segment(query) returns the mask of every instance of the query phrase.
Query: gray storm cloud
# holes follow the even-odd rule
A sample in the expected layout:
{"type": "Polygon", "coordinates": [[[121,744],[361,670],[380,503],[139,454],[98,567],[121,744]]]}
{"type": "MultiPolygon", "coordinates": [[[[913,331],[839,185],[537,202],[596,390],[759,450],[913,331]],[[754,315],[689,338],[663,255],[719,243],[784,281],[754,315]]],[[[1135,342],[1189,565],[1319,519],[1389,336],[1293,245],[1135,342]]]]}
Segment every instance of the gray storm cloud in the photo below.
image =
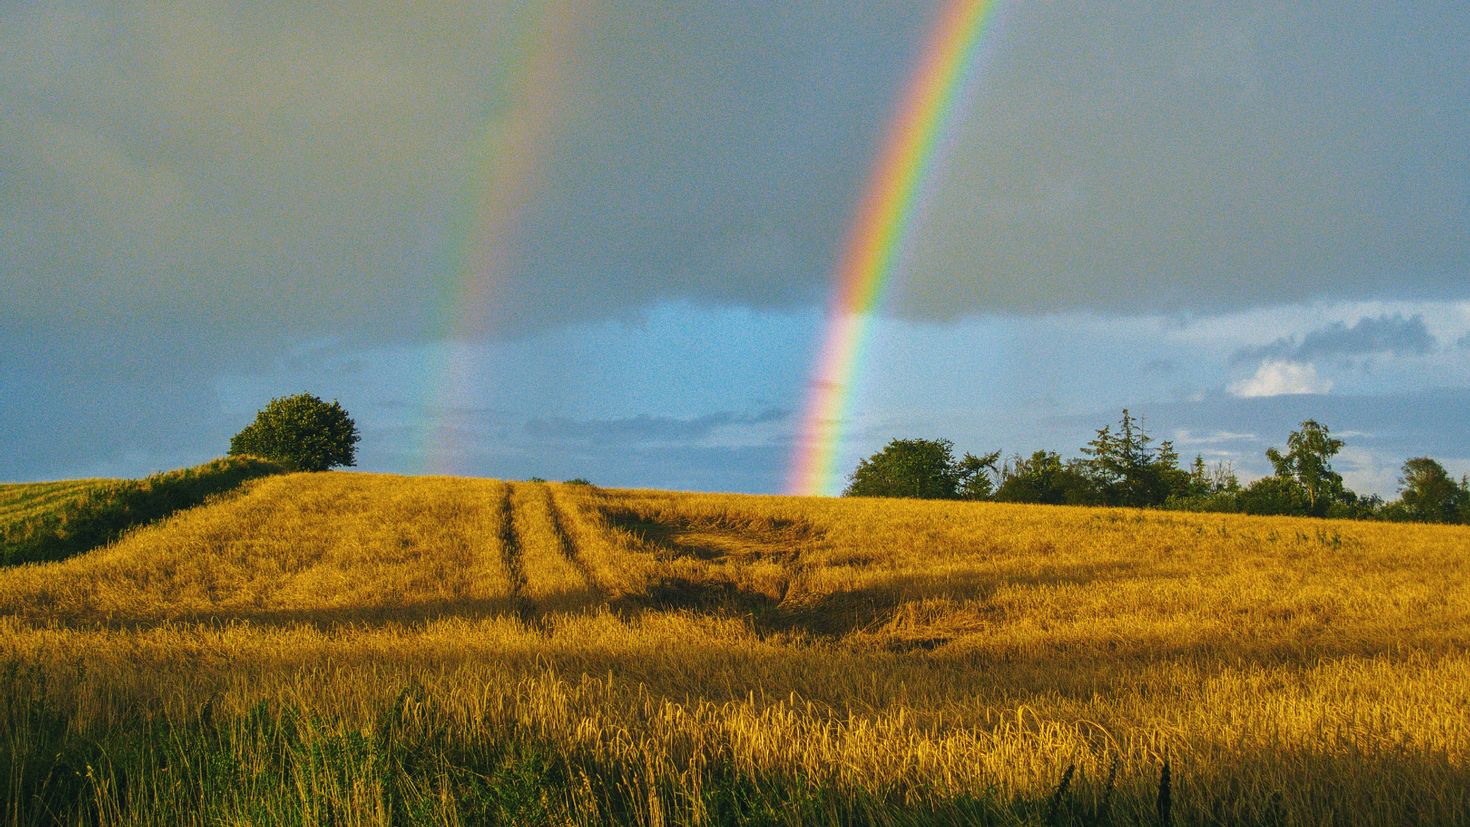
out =
{"type": "MultiPolygon", "coordinates": [[[[79,322],[122,337],[187,336],[204,327],[232,341],[329,334],[374,339],[432,335],[461,275],[453,271],[466,190],[497,185],[473,150],[487,123],[516,116],[517,74],[541,24],[533,12],[385,3],[347,13],[284,4],[8,5],[0,15],[0,273],[6,285],[0,324],[32,334],[79,322]]],[[[999,10],[909,248],[897,308],[922,318],[993,312],[1206,310],[1328,297],[1465,296],[1470,255],[1469,16],[1461,9],[1236,4],[1211,10],[1183,6],[1016,4],[999,10]]],[[[766,306],[822,300],[867,172],[932,16],[894,5],[808,4],[760,12],[734,4],[642,4],[579,10],[559,89],[530,91],[562,97],[526,203],[519,206],[515,252],[503,261],[479,331],[516,330],[615,313],[667,298],[766,306]]]]}
{"type": "Polygon", "coordinates": [[[1470,152],[1470,82],[1462,68],[1470,54],[1470,15],[1450,4],[1389,9],[1351,4],[1242,4],[1203,7],[1198,4],[1114,4],[1069,12],[1056,4],[1021,4],[1005,8],[996,48],[916,240],[908,298],[916,313],[966,312],[980,306],[1039,311],[1071,306],[1113,310],[1218,309],[1329,298],[1464,295],[1470,258],[1470,179],[1466,173],[1470,152]]]}
{"type": "Polygon", "coordinates": [[[1270,358],[1280,359],[1307,360],[1381,354],[1400,356],[1423,355],[1433,351],[1438,343],[1428,330],[1422,314],[1405,318],[1402,314],[1382,314],[1375,317],[1362,317],[1350,326],[1342,322],[1335,322],[1324,327],[1309,331],[1302,336],[1283,337],[1263,346],[1243,349],[1232,355],[1231,362],[1236,364],[1270,358]]]}

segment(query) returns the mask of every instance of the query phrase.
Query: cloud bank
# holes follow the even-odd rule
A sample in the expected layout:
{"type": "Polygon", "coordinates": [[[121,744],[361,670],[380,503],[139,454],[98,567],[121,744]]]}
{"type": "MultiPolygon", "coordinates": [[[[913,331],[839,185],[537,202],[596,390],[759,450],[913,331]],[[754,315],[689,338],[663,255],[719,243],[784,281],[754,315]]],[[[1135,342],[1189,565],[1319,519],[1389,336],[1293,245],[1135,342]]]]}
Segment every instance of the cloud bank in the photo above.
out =
{"type": "Polygon", "coordinates": [[[1407,318],[1400,314],[1361,318],[1350,326],[1340,321],[1308,332],[1300,337],[1282,337],[1265,346],[1240,350],[1231,359],[1236,362],[1248,362],[1262,359],[1306,360],[1382,354],[1397,356],[1423,355],[1432,352],[1438,344],[1435,338],[1428,330],[1422,313],[1407,318]]]}
{"type": "MultiPolygon", "coordinates": [[[[477,147],[528,97],[557,111],[545,145],[503,151],[539,155],[523,203],[516,204],[514,249],[491,274],[485,307],[459,308],[487,335],[618,313],[669,298],[760,306],[820,301],[894,105],[934,17],[905,7],[808,4],[760,12],[723,3],[626,3],[549,22],[521,8],[380,3],[362,11],[217,2],[179,6],[165,3],[8,5],[0,14],[0,266],[8,298],[0,312],[6,330],[85,324],[125,337],[163,331],[208,345],[201,327],[268,345],[285,333],[410,338],[443,333],[445,306],[460,296],[457,250],[487,227],[462,227],[468,200],[501,184],[496,171],[526,159],[477,157],[477,147]],[[526,90],[522,74],[547,26],[569,30],[554,87],[526,90]]],[[[1112,312],[1206,309],[1331,297],[1467,296],[1470,100],[1470,15],[1452,5],[1408,10],[1237,4],[1217,9],[1125,3],[1083,13],[1056,3],[1003,8],[958,111],[910,250],[896,309],[919,317],[1092,308],[1112,312]]]]}
{"type": "MultiPolygon", "coordinates": [[[[218,445],[235,425],[218,377],[265,374],[315,340],[358,353],[458,339],[518,341],[649,316],[648,307],[754,308],[753,317],[810,313],[823,302],[884,135],[939,5],[813,2],[760,8],[723,2],[583,4],[416,4],[388,1],[352,6],[225,2],[0,4],[0,460],[29,474],[112,471],[93,462],[184,464],[201,449],[180,447],[178,433],[218,445]],[[529,112],[547,119],[536,143],[504,143],[529,112]],[[527,70],[550,42],[551,81],[527,70]],[[506,203],[482,216],[477,205],[505,194],[506,203]]],[[[1220,7],[1124,2],[1098,7],[1057,3],[1004,4],[956,107],[888,307],[918,323],[1078,314],[1110,321],[1166,313],[1194,319],[1237,309],[1367,299],[1434,302],[1470,298],[1470,73],[1470,12],[1461,5],[1367,8],[1249,2],[1220,7]]],[[[730,369],[780,375],[790,394],[671,411],[686,386],[677,366],[648,380],[647,415],[691,422],[630,420],[616,435],[632,445],[643,429],[695,427],[704,411],[795,406],[814,348],[790,335],[777,347],[744,321],[722,330],[691,329],[670,350],[730,347],[730,369]]],[[[1338,394],[1351,390],[1330,356],[1370,346],[1400,355],[1424,344],[1414,319],[1390,317],[1275,343],[1250,359],[1333,368],[1338,394]]],[[[542,388],[595,387],[596,399],[642,364],[564,364],[523,352],[527,382],[542,388]]],[[[542,427],[565,430],[637,416],[646,409],[545,404],[542,427]]],[[[1278,368],[1240,387],[1253,392],[1321,388],[1325,379],[1278,368]]],[[[313,380],[312,389],[344,394],[388,382],[373,365],[366,375],[313,380]]],[[[1154,354],[1161,376],[1190,373],[1170,354],[1154,354]]],[[[416,394],[436,378],[408,375],[403,393],[416,394]]],[[[927,354],[915,377],[930,381],[935,361],[927,354]]],[[[709,373],[686,381],[719,390],[709,373]]]]}

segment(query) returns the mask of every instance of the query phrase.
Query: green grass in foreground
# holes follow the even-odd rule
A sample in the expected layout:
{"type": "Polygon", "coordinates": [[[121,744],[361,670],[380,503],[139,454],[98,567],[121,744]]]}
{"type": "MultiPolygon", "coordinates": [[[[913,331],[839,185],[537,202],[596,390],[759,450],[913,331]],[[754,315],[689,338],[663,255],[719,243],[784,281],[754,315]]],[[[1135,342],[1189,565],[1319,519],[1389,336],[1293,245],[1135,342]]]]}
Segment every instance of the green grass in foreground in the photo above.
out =
{"type": "Polygon", "coordinates": [[[194,467],[157,474],[140,480],[86,480],[0,486],[0,565],[60,560],[112,542],[129,529],[204,503],[208,498],[231,490],[248,480],[287,471],[281,464],[253,457],[227,457],[194,467]]]}

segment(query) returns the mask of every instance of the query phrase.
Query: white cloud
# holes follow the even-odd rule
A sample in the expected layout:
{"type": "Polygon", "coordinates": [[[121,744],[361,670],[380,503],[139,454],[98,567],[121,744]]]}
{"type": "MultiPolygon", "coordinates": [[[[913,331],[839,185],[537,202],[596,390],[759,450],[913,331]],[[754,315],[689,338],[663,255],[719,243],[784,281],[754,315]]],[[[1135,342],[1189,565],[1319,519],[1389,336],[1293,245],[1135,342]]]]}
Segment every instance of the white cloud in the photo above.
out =
{"type": "Polygon", "coordinates": [[[1309,363],[1300,363],[1283,360],[1268,359],[1261,363],[1253,376],[1231,384],[1229,389],[1232,394],[1239,397],[1263,397],[1293,394],[1305,394],[1326,393],[1332,389],[1332,381],[1318,376],[1315,366],[1309,363]]]}

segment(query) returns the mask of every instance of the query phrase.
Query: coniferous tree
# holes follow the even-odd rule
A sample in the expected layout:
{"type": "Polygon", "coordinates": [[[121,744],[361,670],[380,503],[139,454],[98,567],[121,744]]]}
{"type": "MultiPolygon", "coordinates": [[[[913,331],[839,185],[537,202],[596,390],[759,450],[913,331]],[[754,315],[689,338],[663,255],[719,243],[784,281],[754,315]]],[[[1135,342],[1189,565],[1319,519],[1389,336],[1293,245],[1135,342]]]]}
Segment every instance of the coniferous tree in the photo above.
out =
{"type": "Polygon", "coordinates": [[[1152,448],[1153,438],[1128,409],[1124,408],[1117,432],[1107,425],[1098,430],[1095,437],[1082,451],[1087,457],[1084,464],[1096,484],[1106,504],[1141,507],[1162,505],[1171,494],[1178,495],[1188,492],[1189,474],[1178,466],[1179,457],[1171,441],[1161,442],[1157,448],[1152,448]]]}
{"type": "Polygon", "coordinates": [[[957,465],[957,495],[960,499],[977,500],[989,499],[994,493],[995,481],[993,477],[999,473],[997,464],[1002,453],[998,450],[979,456],[967,452],[957,465]]]}

